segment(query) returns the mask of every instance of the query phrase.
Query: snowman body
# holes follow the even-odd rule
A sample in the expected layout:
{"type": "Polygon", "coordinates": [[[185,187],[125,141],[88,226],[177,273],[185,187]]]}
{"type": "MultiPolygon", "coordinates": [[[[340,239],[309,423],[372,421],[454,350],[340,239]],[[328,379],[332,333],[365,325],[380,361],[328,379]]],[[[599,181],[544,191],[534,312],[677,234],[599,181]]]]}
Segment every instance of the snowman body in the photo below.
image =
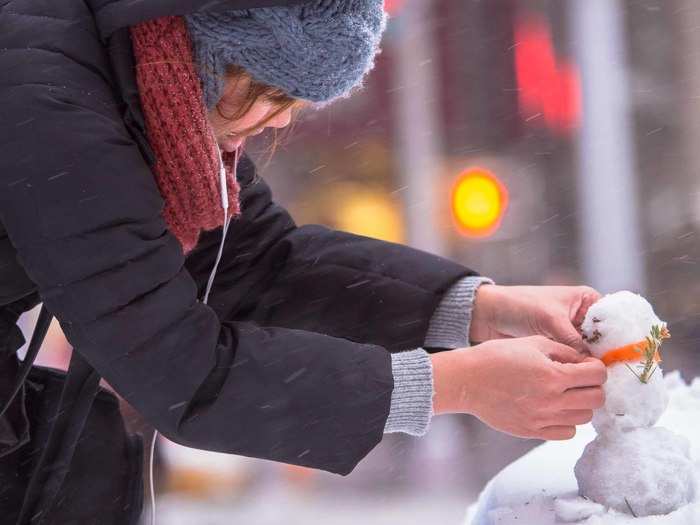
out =
{"type": "Polygon", "coordinates": [[[637,377],[622,363],[616,363],[609,366],[606,383],[602,386],[605,393],[605,402],[604,406],[594,411],[592,424],[598,434],[616,431],[623,431],[650,427],[656,424],[668,405],[668,397],[660,366],[646,384],[641,383],[637,377]]]}
{"type": "Polygon", "coordinates": [[[605,362],[608,367],[608,377],[604,385],[605,405],[594,411],[592,423],[598,435],[585,449],[575,468],[580,494],[598,503],[635,516],[666,514],[692,501],[695,492],[693,466],[688,440],[664,428],[654,427],[668,405],[668,397],[659,364],[660,358],[657,352],[654,364],[645,369],[644,351],[649,348],[649,337],[655,327],[665,330],[665,323],[658,318],[649,304],[642,296],[624,291],[605,296],[589,309],[581,328],[590,353],[605,362]]]}

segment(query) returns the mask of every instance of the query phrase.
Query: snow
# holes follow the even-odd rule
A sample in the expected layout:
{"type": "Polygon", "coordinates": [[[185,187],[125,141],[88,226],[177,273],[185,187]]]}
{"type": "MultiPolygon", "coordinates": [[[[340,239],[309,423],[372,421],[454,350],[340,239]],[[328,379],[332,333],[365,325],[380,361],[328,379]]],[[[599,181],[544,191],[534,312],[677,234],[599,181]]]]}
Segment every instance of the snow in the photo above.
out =
{"type": "Polygon", "coordinates": [[[622,291],[606,295],[589,308],[581,327],[588,349],[593,356],[601,358],[608,350],[643,341],[650,334],[650,330],[653,325],[666,326],[663,322],[657,317],[648,301],[639,295],[628,291],[622,291]]]}
{"type": "Polygon", "coordinates": [[[617,363],[607,368],[608,375],[606,382],[603,386],[606,401],[604,406],[594,411],[592,424],[598,433],[604,433],[616,430],[629,430],[644,427],[650,427],[657,423],[669,403],[665,385],[662,375],[662,370],[659,366],[648,383],[644,384],[630,371],[624,363],[617,363]]]}
{"type": "MultiPolygon", "coordinates": [[[[572,440],[547,442],[534,449],[505,468],[487,484],[476,503],[468,510],[466,525],[552,525],[564,523],[580,518],[579,525],[700,525],[700,496],[697,490],[692,502],[667,515],[635,518],[629,514],[610,509],[601,512],[600,507],[578,496],[578,487],[574,472],[574,466],[587,444],[596,438],[596,433],[592,425],[579,426],[577,434],[572,440]]],[[[690,386],[686,384],[677,370],[663,378],[669,397],[668,407],[659,420],[658,424],[689,440],[696,487],[700,487],[700,378],[695,378],[690,386]]]]}
{"type": "Polygon", "coordinates": [[[591,500],[622,512],[628,512],[636,516],[667,514],[689,503],[694,498],[694,470],[690,455],[690,445],[687,439],[674,433],[663,427],[638,428],[625,432],[613,432],[601,435],[587,445],[574,470],[579,486],[579,492],[591,500]]]}
{"type": "Polygon", "coordinates": [[[577,522],[595,515],[605,514],[606,508],[602,505],[591,501],[582,497],[576,497],[567,499],[559,498],[555,500],[554,505],[555,514],[558,519],[566,523],[577,522]]]}

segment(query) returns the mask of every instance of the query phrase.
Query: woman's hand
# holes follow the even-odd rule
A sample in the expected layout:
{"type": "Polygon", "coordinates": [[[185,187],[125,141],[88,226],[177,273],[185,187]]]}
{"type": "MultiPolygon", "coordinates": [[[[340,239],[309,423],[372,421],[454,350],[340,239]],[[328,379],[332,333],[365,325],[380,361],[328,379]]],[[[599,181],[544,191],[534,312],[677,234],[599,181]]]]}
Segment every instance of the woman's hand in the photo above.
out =
{"type": "Polygon", "coordinates": [[[575,435],[575,426],[587,423],[592,419],[592,411],[604,404],[603,384],[607,377],[606,367],[600,360],[582,355],[571,348],[540,336],[490,341],[467,349],[460,349],[431,355],[434,380],[434,414],[455,413],[470,413],[496,430],[520,437],[554,440],[569,439],[575,435]]]}
{"type": "Polygon", "coordinates": [[[513,286],[481,285],[477,291],[470,329],[470,340],[482,342],[494,339],[542,335],[580,351],[584,349],[581,335],[578,330],[589,307],[601,297],[600,293],[590,287],[582,286],[513,286]]]}

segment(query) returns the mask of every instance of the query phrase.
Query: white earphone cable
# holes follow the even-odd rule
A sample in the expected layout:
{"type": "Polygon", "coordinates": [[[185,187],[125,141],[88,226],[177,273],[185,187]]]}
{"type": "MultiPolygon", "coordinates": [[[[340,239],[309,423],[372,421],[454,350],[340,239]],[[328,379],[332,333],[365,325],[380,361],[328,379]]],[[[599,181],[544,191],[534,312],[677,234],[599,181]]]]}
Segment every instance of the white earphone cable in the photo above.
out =
{"type": "Polygon", "coordinates": [[[155,447],[158,434],[158,430],[154,430],[154,434],[152,438],[150,449],[149,462],[149,485],[150,491],[151,513],[151,524],[156,525],[156,503],[155,498],[154,475],[154,459],[155,447]]]}
{"type": "MultiPolygon", "coordinates": [[[[217,270],[222,257],[225,241],[227,235],[231,220],[228,214],[229,205],[226,178],[226,171],[220,148],[215,139],[219,162],[219,175],[220,185],[221,205],[224,211],[224,223],[222,229],[222,235],[215,263],[209,277],[203,300],[204,305],[208,303],[209,294],[213,285],[217,270]]],[[[156,507],[154,477],[154,464],[155,448],[158,435],[158,431],[154,430],[150,448],[149,467],[149,477],[151,512],[151,525],[156,525],[156,507]]],[[[233,173],[234,179],[236,175],[240,149],[236,148],[234,155],[233,173]]]]}

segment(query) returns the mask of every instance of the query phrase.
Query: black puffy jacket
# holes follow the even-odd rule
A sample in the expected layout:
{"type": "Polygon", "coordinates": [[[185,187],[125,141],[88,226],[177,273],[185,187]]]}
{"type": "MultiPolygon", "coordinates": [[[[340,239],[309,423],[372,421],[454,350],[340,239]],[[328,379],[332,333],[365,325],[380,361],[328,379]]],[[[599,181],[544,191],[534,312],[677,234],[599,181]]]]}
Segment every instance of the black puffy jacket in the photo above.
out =
{"type": "Polygon", "coordinates": [[[473,273],[463,266],[414,249],[312,225],[297,227],[286,211],[272,201],[267,184],[254,181],[254,165],[245,157],[239,167],[243,215],[231,227],[209,305],[199,302],[220,240],[221,230],[206,233],[186,260],[161,216],[162,202],[151,169],[152,153],[147,141],[136,89],[128,25],[147,19],[208,9],[228,9],[299,3],[281,0],[0,0],[0,307],[0,349],[11,353],[22,343],[15,318],[40,299],[58,319],[70,343],[125,398],[166,437],[189,446],[292,463],[346,474],[380,441],[390,405],[393,383],[388,352],[422,347],[429,320],[444,293],[456,280],[473,273]]]}

